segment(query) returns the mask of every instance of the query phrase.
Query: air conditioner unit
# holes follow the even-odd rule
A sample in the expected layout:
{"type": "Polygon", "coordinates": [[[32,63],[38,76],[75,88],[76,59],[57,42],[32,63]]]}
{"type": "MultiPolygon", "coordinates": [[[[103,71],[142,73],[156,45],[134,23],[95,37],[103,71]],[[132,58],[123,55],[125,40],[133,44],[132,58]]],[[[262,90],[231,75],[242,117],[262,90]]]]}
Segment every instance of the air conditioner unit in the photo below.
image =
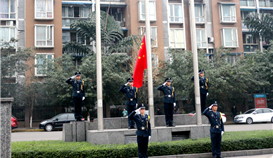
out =
{"type": "Polygon", "coordinates": [[[208,37],[208,43],[214,43],[214,37],[208,37]]]}
{"type": "Polygon", "coordinates": [[[15,22],[11,21],[6,21],[6,26],[13,26],[13,23],[15,22]]]}

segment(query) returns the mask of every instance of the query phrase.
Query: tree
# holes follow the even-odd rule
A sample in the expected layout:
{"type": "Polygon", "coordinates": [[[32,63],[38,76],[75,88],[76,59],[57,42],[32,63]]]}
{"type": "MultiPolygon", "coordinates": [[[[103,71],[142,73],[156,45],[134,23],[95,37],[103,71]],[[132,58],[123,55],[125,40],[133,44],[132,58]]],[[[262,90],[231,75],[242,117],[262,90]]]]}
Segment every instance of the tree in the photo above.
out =
{"type": "MultiPolygon", "coordinates": [[[[202,51],[198,53],[198,59],[199,69],[205,69],[205,76],[209,79],[210,85],[208,103],[213,100],[220,102],[220,107],[223,108],[225,104],[229,104],[231,102],[244,103],[247,97],[250,92],[258,91],[261,86],[268,86],[269,82],[265,78],[261,78],[260,74],[254,75],[252,71],[259,70],[262,66],[253,66],[249,59],[245,59],[239,56],[236,62],[232,64],[227,61],[226,57],[230,55],[228,50],[222,49],[224,48],[219,48],[213,56],[213,60],[208,60],[206,54],[202,51]],[[241,101],[243,97],[244,101],[241,101]]],[[[188,51],[184,51],[174,50],[169,50],[171,61],[164,62],[163,75],[165,77],[172,77],[174,87],[178,87],[176,89],[177,100],[182,100],[186,99],[192,105],[194,105],[194,85],[190,78],[193,76],[193,62],[192,53],[188,51]]],[[[160,82],[163,83],[163,80],[160,82]]]]}
{"type": "Polygon", "coordinates": [[[271,14],[265,13],[252,13],[247,15],[244,21],[244,23],[248,29],[257,36],[259,36],[259,34],[263,37],[265,38],[265,42],[269,44],[270,43],[269,40],[273,40],[273,17],[271,14]]]}
{"type": "MultiPolygon", "coordinates": [[[[125,37],[124,36],[121,26],[117,23],[113,17],[109,16],[108,17],[106,12],[102,11],[101,12],[101,34],[102,52],[109,54],[116,52],[127,53],[131,51],[134,41],[134,39],[138,37],[134,35],[131,36],[125,37]]],[[[76,32],[77,33],[79,37],[84,37],[82,38],[88,40],[88,43],[96,42],[96,12],[92,12],[89,17],[90,18],[86,21],[78,20],[71,24],[71,30],[76,32]]],[[[79,44],[76,44],[79,42],[68,42],[64,47],[64,52],[71,52],[71,50],[75,51],[76,52],[81,52],[85,54],[91,54],[95,53],[90,49],[90,47],[79,44]]]]}

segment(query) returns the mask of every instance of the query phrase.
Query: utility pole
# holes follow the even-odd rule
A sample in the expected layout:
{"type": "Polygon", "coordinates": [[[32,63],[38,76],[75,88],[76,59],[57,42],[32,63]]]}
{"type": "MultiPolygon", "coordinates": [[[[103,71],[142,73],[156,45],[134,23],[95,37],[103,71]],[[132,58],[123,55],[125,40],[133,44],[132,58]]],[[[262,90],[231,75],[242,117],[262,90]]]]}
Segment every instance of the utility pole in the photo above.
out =
{"type": "Polygon", "coordinates": [[[197,125],[202,125],[201,114],[200,96],[199,82],[198,67],[198,57],[197,52],[196,35],[196,30],[195,17],[194,4],[194,0],[190,0],[190,19],[191,37],[191,45],[193,56],[193,60],[194,76],[194,80],[195,98],[195,106],[197,118],[197,125]]]}
{"type": "Polygon", "coordinates": [[[148,94],[149,108],[151,128],[153,128],[155,127],[154,114],[154,106],[153,89],[153,81],[152,68],[151,51],[151,44],[150,27],[150,23],[149,4],[149,0],[145,0],[145,16],[146,34],[146,44],[147,58],[147,62],[148,80],[148,94]]]}
{"type": "Polygon", "coordinates": [[[103,131],[103,106],[102,89],[102,76],[101,59],[101,34],[100,17],[100,0],[96,0],[96,51],[96,57],[97,75],[97,108],[98,126],[98,131],[103,131]]]}

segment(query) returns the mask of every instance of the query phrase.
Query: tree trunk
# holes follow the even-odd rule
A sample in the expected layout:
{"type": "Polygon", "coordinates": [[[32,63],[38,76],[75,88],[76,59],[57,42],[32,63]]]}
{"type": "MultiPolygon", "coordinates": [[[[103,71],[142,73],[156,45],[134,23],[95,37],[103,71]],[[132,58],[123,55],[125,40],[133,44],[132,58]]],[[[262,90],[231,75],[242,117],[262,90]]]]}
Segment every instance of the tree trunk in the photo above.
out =
{"type": "Polygon", "coordinates": [[[32,99],[32,102],[30,110],[30,128],[32,128],[32,120],[33,112],[33,108],[34,96],[32,99]]]}

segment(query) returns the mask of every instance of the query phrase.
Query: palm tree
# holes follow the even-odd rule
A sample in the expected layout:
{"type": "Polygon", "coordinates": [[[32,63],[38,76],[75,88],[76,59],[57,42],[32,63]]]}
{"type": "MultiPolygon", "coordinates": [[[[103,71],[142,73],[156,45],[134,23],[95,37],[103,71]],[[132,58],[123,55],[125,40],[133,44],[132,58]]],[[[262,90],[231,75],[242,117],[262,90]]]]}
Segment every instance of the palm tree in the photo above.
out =
{"type": "MultiPolygon", "coordinates": [[[[101,11],[101,36],[102,48],[102,52],[106,54],[116,53],[119,52],[126,53],[130,52],[133,48],[134,42],[140,37],[137,35],[133,35],[126,37],[125,38],[121,27],[112,16],[107,16],[107,12],[101,11]]],[[[71,24],[70,27],[72,31],[75,31],[78,37],[83,37],[91,43],[96,41],[96,22],[95,15],[96,17],[96,12],[92,12],[89,17],[90,18],[86,21],[78,20],[71,24]]],[[[77,55],[81,57],[86,55],[87,54],[92,54],[94,53],[91,47],[86,46],[81,44],[77,42],[70,42],[66,44],[65,44],[63,48],[65,53],[71,53],[69,52],[77,53],[77,55]]]]}
{"type": "Polygon", "coordinates": [[[264,38],[266,43],[269,43],[269,40],[273,40],[273,17],[271,14],[265,13],[259,13],[261,14],[255,13],[251,13],[245,18],[244,23],[250,31],[251,32],[255,35],[258,36],[259,34],[264,38]]]}

